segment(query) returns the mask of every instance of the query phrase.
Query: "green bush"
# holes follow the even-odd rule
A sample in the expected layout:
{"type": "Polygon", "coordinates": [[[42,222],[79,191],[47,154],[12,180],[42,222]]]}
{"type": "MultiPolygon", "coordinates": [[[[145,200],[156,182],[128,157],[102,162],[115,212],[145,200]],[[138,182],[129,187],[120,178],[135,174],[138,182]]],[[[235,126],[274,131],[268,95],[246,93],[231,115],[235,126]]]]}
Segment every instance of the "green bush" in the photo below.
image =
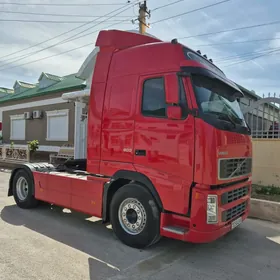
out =
{"type": "Polygon", "coordinates": [[[269,195],[280,195],[280,188],[275,186],[256,186],[255,188],[255,192],[258,194],[269,195]]]}
{"type": "Polygon", "coordinates": [[[30,151],[33,152],[37,151],[37,150],[39,147],[39,141],[37,140],[33,140],[28,142],[27,143],[30,151]]]}

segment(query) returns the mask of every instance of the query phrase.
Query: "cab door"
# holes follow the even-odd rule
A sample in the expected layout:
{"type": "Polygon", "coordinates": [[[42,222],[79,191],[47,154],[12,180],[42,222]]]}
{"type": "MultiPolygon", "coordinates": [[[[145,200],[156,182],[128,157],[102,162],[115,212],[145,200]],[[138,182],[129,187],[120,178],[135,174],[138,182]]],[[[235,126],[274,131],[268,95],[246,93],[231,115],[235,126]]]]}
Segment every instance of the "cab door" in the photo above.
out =
{"type": "Polygon", "coordinates": [[[171,74],[176,76],[177,85],[172,89],[169,85],[169,90],[173,90],[173,94],[178,94],[178,100],[177,104],[167,104],[166,95],[166,82],[167,76],[171,73],[152,76],[143,76],[140,78],[137,99],[138,103],[135,119],[134,146],[134,166],[137,171],[146,175],[152,181],[160,196],[165,210],[183,214],[186,214],[188,210],[190,189],[193,180],[194,160],[194,117],[189,114],[191,103],[188,93],[187,82],[181,77],[177,77],[176,73],[171,74]],[[168,106],[179,106],[181,109],[181,115],[179,119],[174,119],[168,116],[168,106]]]}

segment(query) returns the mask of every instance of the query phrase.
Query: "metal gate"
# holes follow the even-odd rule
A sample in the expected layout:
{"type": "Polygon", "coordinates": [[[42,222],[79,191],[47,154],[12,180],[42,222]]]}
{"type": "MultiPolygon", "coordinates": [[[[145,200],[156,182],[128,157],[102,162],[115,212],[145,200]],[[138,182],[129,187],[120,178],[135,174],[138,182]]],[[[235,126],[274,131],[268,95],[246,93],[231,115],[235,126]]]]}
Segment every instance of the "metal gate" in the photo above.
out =
{"type": "Polygon", "coordinates": [[[279,128],[280,116],[280,99],[274,93],[274,97],[270,97],[263,98],[255,102],[251,105],[247,107],[242,110],[246,120],[250,127],[252,131],[252,138],[280,138],[279,128]]]}

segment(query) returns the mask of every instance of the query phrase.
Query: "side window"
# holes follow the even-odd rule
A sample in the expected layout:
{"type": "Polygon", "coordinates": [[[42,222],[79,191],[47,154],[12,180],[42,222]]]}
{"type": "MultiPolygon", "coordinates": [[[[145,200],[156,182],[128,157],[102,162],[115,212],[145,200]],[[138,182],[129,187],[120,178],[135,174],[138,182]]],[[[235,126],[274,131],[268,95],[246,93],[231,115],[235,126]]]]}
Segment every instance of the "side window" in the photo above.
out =
{"type": "MultiPolygon", "coordinates": [[[[167,106],[165,96],[164,82],[164,78],[156,78],[152,79],[149,79],[144,82],[143,90],[142,103],[142,112],[144,116],[157,117],[166,117],[166,110],[167,106]]],[[[186,94],[181,76],[178,81],[179,83],[179,105],[182,110],[182,119],[186,118],[188,114],[188,108],[187,103],[186,94]]]]}
{"type": "Polygon", "coordinates": [[[143,90],[142,103],[142,111],[143,115],[147,116],[158,117],[166,117],[166,103],[165,98],[164,79],[162,78],[152,78],[154,79],[149,79],[144,82],[143,90]]]}

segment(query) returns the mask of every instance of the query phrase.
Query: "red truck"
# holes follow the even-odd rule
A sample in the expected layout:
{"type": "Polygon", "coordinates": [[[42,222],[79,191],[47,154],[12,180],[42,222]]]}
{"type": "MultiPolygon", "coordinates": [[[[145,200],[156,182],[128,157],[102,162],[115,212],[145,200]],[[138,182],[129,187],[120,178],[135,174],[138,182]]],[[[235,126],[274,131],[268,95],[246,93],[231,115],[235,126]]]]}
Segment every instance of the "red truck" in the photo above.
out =
{"type": "Polygon", "coordinates": [[[117,237],[126,245],[137,248],[144,248],[157,242],[162,236],[189,242],[202,243],[214,241],[227,233],[240,224],[248,217],[251,188],[252,150],[250,130],[244,118],[237,100],[244,95],[237,86],[206,56],[181,44],[175,39],[170,42],[165,42],[153,37],[125,31],[110,30],[99,33],[96,44],[99,48],[94,69],[88,107],[87,159],[68,160],[58,167],[50,164],[36,163],[24,164],[13,170],[10,179],[8,196],[13,196],[18,206],[22,208],[32,208],[38,206],[41,201],[86,213],[101,218],[105,224],[110,222],[117,237]]]}

